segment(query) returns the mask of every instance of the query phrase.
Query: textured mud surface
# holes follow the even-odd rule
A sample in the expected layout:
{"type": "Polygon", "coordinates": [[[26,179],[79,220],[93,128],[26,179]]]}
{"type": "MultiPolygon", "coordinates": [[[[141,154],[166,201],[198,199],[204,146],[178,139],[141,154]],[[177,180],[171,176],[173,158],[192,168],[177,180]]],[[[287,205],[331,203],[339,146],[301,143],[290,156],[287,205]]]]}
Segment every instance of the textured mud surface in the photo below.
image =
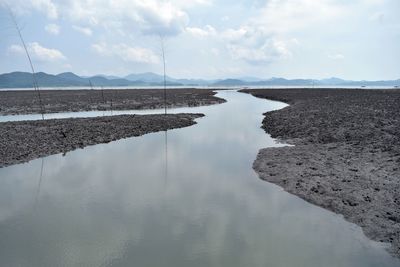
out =
{"type": "Polygon", "coordinates": [[[8,122],[0,123],[0,167],[4,167],[9,165],[26,162],[33,159],[59,153],[63,153],[94,144],[106,143],[123,138],[143,135],[152,132],[162,131],[175,128],[180,128],[190,126],[196,123],[194,119],[204,116],[203,114],[177,114],[175,115],[125,115],[104,117],[48,120],[8,122]]]}
{"type": "Polygon", "coordinates": [[[264,114],[263,128],[273,137],[296,146],[289,147],[261,149],[253,166],[262,179],[280,185],[286,190],[310,202],[341,214],[348,220],[361,226],[366,235],[374,240],[390,243],[393,254],[400,258],[400,90],[324,90],[302,89],[266,90],[242,90],[257,97],[283,101],[291,105],[283,109],[264,114]]]}
{"type": "MultiPolygon", "coordinates": [[[[118,90],[41,90],[40,92],[45,113],[72,112],[98,110],[120,110],[143,109],[152,109],[164,107],[164,91],[156,89],[124,89],[118,90]]],[[[0,115],[26,114],[41,113],[40,102],[36,91],[0,91],[0,115]]],[[[217,104],[225,102],[225,100],[214,96],[216,92],[206,89],[167,89],[167,107],[186,107],[217,104]]]]}

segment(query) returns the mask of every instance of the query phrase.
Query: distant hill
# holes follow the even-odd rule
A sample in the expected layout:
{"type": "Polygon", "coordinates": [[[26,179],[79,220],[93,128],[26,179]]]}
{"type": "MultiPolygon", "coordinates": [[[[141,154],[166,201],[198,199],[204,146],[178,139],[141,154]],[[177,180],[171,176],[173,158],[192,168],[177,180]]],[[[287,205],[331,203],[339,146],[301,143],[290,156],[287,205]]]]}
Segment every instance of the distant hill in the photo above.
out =
{"type": "Polygon", "coordinates": [[[253,85],[257,83],[258,82],[247,82],[242,80],[236,79],[223,79],[225,80],[220,80],[213,83],[213,85],[218,86],[234,86],[249,85],[253,85]]]}
{"type": "MultiPolygon", "coordinates": [[[[167,76],[167,85],[170,86],[220,86],[295,86],[352,86],[385,86],[389,87],[400,86],[400,79],[396,80],[380,81],[357,81],[345,80],[334,77],[320,80],[304,79],[290,79],[280,78],[260,79],[256,77],[243,77],[239,79],[225,79],[215,80],[193,79],[177,79],[167,76]]],[[[115,76],[98,75],[91,77],[85,77],[79,76],[71,72],[67,72],[56,75],[49,74],[42,72],[36,73],[36,78],[40,87],[74,87],[78,86],[87,87],[94,86],[92,87],[113,86],[163,86],[163,76],[152,72],[133,74],[128,75],[122,78],[115,76]]],[[[13,73],[0,74],[0,88],[32,88],[32,74],[25,72],[11,72],[13,73]]]]}
{"type": "Polygon", "coordinates": [[[85,80],[85,79],[71,72],[64,72],[66,73],[61,73],[57,75],[54,75],[57,77],[68,80],[74,81],[78,81],[80,82],[85,80]]]}
{"type": "MultiPolygon", "coordinates": [[[[132,81],[142,81],[151,84],[163,84],[164,80],[164,79],[163,75],[156,74],[151,72],[147,72],[145,73],[131,74],[124,77],[124,79],[126,79],[132,81]]],[[[207,85],[211,84],[216,81],[212,80],[212,81],[201,79],[177,79],[167,76],[166,77],[167,84],[171,84],[192,85],[207,85]]]]}
{"type": "MultiPolygon", "coordinates": [[[[25,88],[32,87],[32,74],[24,72],[14,72],[0,75],[0,88],[25,88]]],[[[83,84],[77,80],[62,78],[64,77],[59,77],[55,75],[50,75],[42,72],[36,73],[36,79],[40,86],[52,86],[56,87],[71,86],[79,86],[83,84]]]]}
{"type": "MultiPolygon", "coordinates": [[[[124,79],[126,79],[130,81],[140,81],[154,83],[160,83],[164,81],[164,77],[161,75],[156,74],[151,72],[149,72],[145,73],[131,74],[124,77],[124,79]]],[[[167,80],[171,80],[171,78],[167,76],[167,80]]]]}
{"type": "MultiPolygon", "coordinates": [[[[138,80],[131,81],[126,79],[121,78],[109,79],[103,76],[82,77],[70,72],[63,73],[56,75],[47,74],[42,72],[36,73],[36,79],[40,87],[72,87],[77,86],[88,87],[92,85],[93,87],[106,86],[160,86],[164,83],[153,81],[155,82],[149,82],[138,80]]],[[[0,88],[32,88],[32,74],[25,72],[13,72],[0,75],[0,88]]],[[[180,83],[174,82],[168,82],[167,85],[181,85],[180,83]]]]}

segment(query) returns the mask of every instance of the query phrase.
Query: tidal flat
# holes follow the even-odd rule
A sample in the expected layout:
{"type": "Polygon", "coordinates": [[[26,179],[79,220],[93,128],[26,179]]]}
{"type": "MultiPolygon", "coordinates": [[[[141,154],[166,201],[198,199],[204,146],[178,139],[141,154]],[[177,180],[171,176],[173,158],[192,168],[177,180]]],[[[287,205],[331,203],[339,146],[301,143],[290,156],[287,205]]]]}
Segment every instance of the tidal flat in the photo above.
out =
{"type": "Polygon", "coordinates": [[[203,116],[203,114],[175,114],[163,115],[162,107],[173,108],[192,107],[218,104],[226,101],[221,98],[215,97],[216,92],[206,89],[168,89],[168,94],[164,99],[164,91],[159,89],[111,89],[107,90],[40,90],[40,92],[29,90],[0,91],[0,119],[0,167],[26,162],[33,159],[59,153],[65,153],[85,146],[111,142],[119,139],[142,135],[153,132],[164,131],[189,126],[195,124],[195,119],[203,116]],[[133,110],[139,111],[146,110],[158,110],[159,114],[145,115],[132,115],[133,110]],[[39,114],[43,111],[45,120],[40,120],[39,114]],[[103,116],[98,112],[89,111],[103,111],[103,116]]]}
{"type": "Polygon", "coordinates": [[[262,90],[241,90],[257,97],[281,101],[291,105],[283,109],[265,113],[262,127],[273,137],[295,146],[261,149],[253,166],[262,180],[277,184],[289,192],[317,205],[343,215],[348,220],[360,226],[368,237],[374,240],[391,244],[390,252],[400,258],[400,103],[400,90],[291,89],[278,90],[264,89],[262,90]]]}
{"type": "Polygon", "coordinates": [[[202,114],[175,114],[159,115],[127,115],[109,116],[89,118],[74,118],[43,120],[27,121],[4,122],[0,123],[0,134],[2,137],[0,140],[0,168],[14,164],[26,162],[33,159],[60,153],[66,153],[79,148],[83,148],[90,145],[105,143],[125,138],[144,135],[149,133],[163,131],[190,126],[196,123],[194,120],[205,115],[202,114]]]}
{"type": "MultiPolygon", "coordinates": [[[[43,105],[43,113],[73,112],[90,111],[105,111],[112,110],[116,111],[125,110],[158,109],[163,108],[166,103],[167,108],[188,107],[192,107],[217,104],[225,102],[225,100],[214,96],[216,93],[210,89],[168,89],[166,100],[164,100],[164,91],[160,89],[115,89],[93,90],[40,90],[41,101],[43,105]]],[[[40,114],[42,111],[37,91],[31,90],[22,90],[0,91],[0,115],[40,114]]]]}

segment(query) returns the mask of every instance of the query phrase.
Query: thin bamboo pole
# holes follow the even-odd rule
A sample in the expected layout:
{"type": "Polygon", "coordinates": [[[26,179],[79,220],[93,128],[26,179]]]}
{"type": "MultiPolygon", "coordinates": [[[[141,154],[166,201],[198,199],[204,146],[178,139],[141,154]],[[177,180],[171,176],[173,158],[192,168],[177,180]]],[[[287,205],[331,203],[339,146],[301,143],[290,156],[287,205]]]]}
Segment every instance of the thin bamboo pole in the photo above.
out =
{"type": "Polygon", "coordinates": [[[167,114],[167,98],[166,81],[166,68],[165,51],[164,40],[162,36],[160,36],[161,44],[162,53],[163,65],[163,75],[164,95],[164,110],[166,116],[167,114]]]}
{"type": "Polygon", "coordinates": [[[22,35],[21,30],[18,24],[15,16],[11,9],[7,4],[6,6],[7,8],[12,21],[18,33],[18,35],[22,44],[29,62],[32,74],[32,78],[33,84],[34,89],[37,93],[38,98],[42,117],[42,120],[44,120],[44,108],[40,92],[39,87],[36,76],[36,74],[32,60],[28,50],[24,39],[22,35]]]}

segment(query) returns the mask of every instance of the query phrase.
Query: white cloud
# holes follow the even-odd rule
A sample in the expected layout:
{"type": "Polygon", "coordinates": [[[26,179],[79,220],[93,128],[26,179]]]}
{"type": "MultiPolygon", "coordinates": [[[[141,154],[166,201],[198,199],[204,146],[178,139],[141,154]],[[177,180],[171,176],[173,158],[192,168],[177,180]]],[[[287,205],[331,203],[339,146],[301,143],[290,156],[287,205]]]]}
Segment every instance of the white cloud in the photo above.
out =
{"type": "MultiPolygon", "coordinates": [[[[93,50],[108,56],[108,71],[133,64],[122,64],[122,60],[139,62],[159,62],[158,41],[154,36],[160,34],[165,36],[169,45],[168,58],[173,59],[170,69],[172,76],[177,69],[189,68],[193,75],[199,76],[210,73],[210,63],[223,75],[227,66],[240,66],[245,75],[296,76],[356,75],[368,75],[360,70],[357,58],[366,58],[375,64],[368,64],[368,74],[372,77],[392,75],[399,66],[395,60],[399,53],[395,44],[399,37],[399,17],[396,12],[400,7],[398,0],[247,0],[240,1],[214,0],[20,0],[9,0],[11,5],[20,6],[20,13],[16,13],[19,22],[27,24],[23,33],[29,31],[27,38],[41,34],[45,25],[54,23],[62,26],[60,34],[66,33],[64,24],[84,34],[93,36],[93,50]],[[375,66],[388,64],[387,73],[375,66]],[[196,64],[192,66],[187,66],[187,60],[190,56],[196,64]],[[346,60],[346,64],[339,68],[334,63],[340,63],[346,60]],[[55,22],[50,18],[59,18],[55,22]],[[107,44],[99,43],[102,39],[107,44]]],[[[99,56],[95,53],[86,53],[72,58],[81,60],[72,66],[78,70],[84,68],[95,72],[103,69],[92,59],[99,56]]],[[[53,47],[69,53],[77,53],[85,49],[86,42],[73,43],[79,46],[76,50],[71,50],[66,39],[52,38],[53,47]]],[[[159,66],[142,64],[143,71],[159,71],[159,66]]],[[[18,68],[17,62],[5,63],[3,68],[18,68]]],[[[47,32],[56,34],[57,30],[46,27],[47,32]]],[[[43,39],[40,44],[48,44],[43,39]]],[[[19,49],[14,47],[10,51],[19,49]]]]}
{"type": "Polygon", "coordinates": [[[56,24],[49,24],[45,26],[45,30],[49,33],[53,35],[58,35],[60,32],[60,27],[56,24]]]}
{"type": "MultiPolygon", "coordinates": [[[[293,56],[291,50],[300,43],[296,35],[305,31],[311,32],[322,25],[327,25],[344,16],[349,13],[345,2],[330,0],[321,0],[317,1],[313,0],[269,0],[260,9],[257,15],[253,16],[236,28],[225,29],[221,34],[222,38],[226,41],[228,50],[232,58],[238,60],[244,60],[250,63],[268,63],[293,56]]],[[[326,27],[322,30],[326,31],[326,27]]]]}
{"type": "Polygon", "coordinates": [[[236,60],[244,60],[250,63],[269,63],[284,58],[288,58],[292,54],[289,49],[290,45],[298,45],[298,40],[293,38],[288,41],[276,37],[263,27],[252,26],[243,26],[237,29],[228,29],[222,33],[222,38],[228,43],[227,48],[232,58],[236,60]]]}
{"type": "Polygon", "coordinates": [[[148,63],[149,64],[158,64],[160,61],[158,56],[151,50],[146,48],[129,46],[123,43],[114,45],[109,45],[103,42],[97,44],[93,44],[92,47],[98,54],[105,56],[116,56],[126,62],[148,63]]]}
{"type": "Polygon", "coordinates": [[[48,18],[55,19],[59,18],[58,17],[58,11],[56,5],[51,1],[53,0],[31,0],[32,3],[35,8],[39,10],[45,10],[46,14],[47,14],[48,18]]]}
{"type": "Polygon", "coordinates": [[[250,22],[255,25],[263,26],[271,32],[276,33],[283,33],[314,26],[317,26],[322,23],[344,16],[348,11],[341,1],[325,0],[299,0],[295,1],[289,0],[270,0],[261,11],[260,15],[250,22]]]}
{"type": "Polygon", "coordinates": [[[28,1],[24,0],[3,0],[2,2],[6,4],[17,14],[23,14],[27,13],[32,9],[45,13],[48,18],[53,19],[57,19],[59,15],[58,9],[55,3],[51,0],[32,0],[28,1]]]}
{"type": "Polygon", "coordinates": [[[87,36],[91,36],[92,34],[93,33],[91,29],[87,27],[82,27],[75,25],[73,25],[72,28],[77,31],[87,36]]]}
{"type": "Polygon", "coordinates": [[[241,27],[237,29],[228,29],[223,32],[222,35],[226,40],[231,41],[236,41],[241,39],[246,35],[247,31],[246,27],[241,27]]]}
{"type": "Polygon", "coordinates": [[[248,46],[244,44],[229,44],[228,49],[233,59],[238,60],[243,60],[253,64],[268,63],[275,61],[279,59],[290,57],[291,53],[288,48],[285,42],[273,39],[267,39],[261,46],[255,47],[248,46]]]}
{"type": "MultiPolygon", "coordinates": [[[[287,40],[283,38],[277,38],[264,27],[256,26],[244,25],[236,29],[228,29],[219,33],[215,28],[210,25],[206,25],[204,28],[188,27],[187,26],[186,31],[195,37],[200,38],[212,37],[225,44],[226,50],[233,60],[242,60],[252,64],[269,63],[278,60],[290,57],[292,54],[289,48],[294,45],[298,45],[299,41],[295,38],[291,38],[287,40]]],[[[220,56],[220,50],[214,48],[209,51],[215,56],[220,56]]]]}
{"type": "MultiPolygon", "coordinates": [[[[35,59],[39,61],[48,62],[54,62],[59,61],[66,60],[66,58],[59,50],[55,49],[46,48],[42,46],[38,43],[37,42],[27,43],[27,48],[29,52],[33,59],[35,59]]],[[[10,45],[9,50],[11,53],[23,55],[25,52],[22,46],[18,45],[10,45]]]]}
{"type": "Polygon", "coordinates": [[[183,32],[189,21],[187,10],[200,6],[208,6],[212,5],[212,0],[106,0],[99,1],[87,0],[83,1],[69,0],[3,0],[9,2],[10,6],[19,13],[27,13],[33,9],[40,11],[46,14],[48,18],[55,19],[62,17],[69,20],[76,25],[82,26],[83,25],[123,28],[126,32],[138,31],[145,34],[156,35],[173,36],[183,32]]]}
{"type": "Polygon", "coordinates": [[[196,8],[199,6],[204,6],[209,7],[213,5],[213,0],[172,0],[168,1],[170,2],[174,5],[184,9],[196,8]]]}
{"type": "MultiPolygon", "coordinates": [[[[184,0],[177,4],[173,1],[149,0],[125,0],[103,1],[80,1],[66,0],[59,4],[60,8],[70,20],[80,24],[101,26],[107,28],[122,30],[126,32],[138,31],[144,34],[169,36],[176,35],[182,32],[188,23],[189,17],[182,7],[188,6],[188,3],[184,4],[184,0]]],[[[190,5],[199,4],[203,3],[196,1],[190,5]]]]}
{"type": "Polygon", "coordinates": [[[216,36],[217,34],[217,32],[215,28],[210,25],[206,25],[203,29],[201,28],[192,27],[188,27],[187,26],[186,31],[195,37],[200,38],[204,38],[210,36],[216,36]]]}

